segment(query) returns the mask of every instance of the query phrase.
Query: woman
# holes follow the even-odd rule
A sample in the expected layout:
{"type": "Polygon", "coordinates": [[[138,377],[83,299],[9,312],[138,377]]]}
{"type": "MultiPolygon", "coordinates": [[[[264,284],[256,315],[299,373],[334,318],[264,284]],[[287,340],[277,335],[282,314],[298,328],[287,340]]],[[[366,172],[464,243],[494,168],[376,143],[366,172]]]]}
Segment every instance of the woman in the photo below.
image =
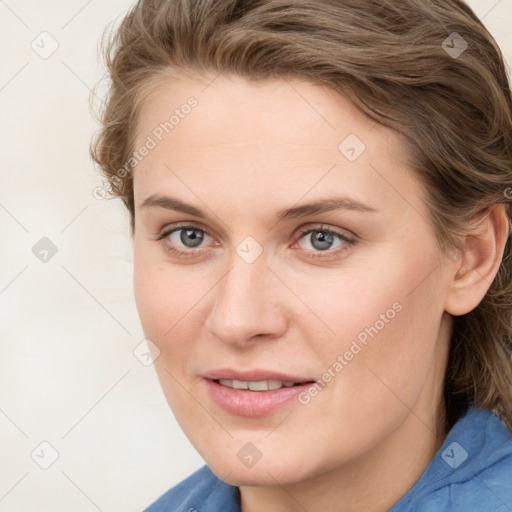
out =
{"type": "Polygon", "coordinates": [[[140,0],[122,22],[106,50],[111,83],[100,132],[91,154],[130,213],[134,253],[136,303],[164,393],[182,428],[207,465],[158,499],[147,511],[261,511],[503,511],[512,510],[512,368],[510,200],[512,193],[512,101],[500,48],[468,6],[460,1],[252,0],[140,0]]]}

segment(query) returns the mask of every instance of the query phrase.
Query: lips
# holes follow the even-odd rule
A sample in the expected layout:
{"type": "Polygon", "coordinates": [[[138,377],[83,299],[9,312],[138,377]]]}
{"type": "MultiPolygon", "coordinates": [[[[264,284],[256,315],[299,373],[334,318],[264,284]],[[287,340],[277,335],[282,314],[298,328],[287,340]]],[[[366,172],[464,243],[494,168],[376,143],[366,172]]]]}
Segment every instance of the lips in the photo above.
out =
{"type": "Polygon", "coordinates": [[[231,369],[217,369],[209,372],[203,376],[207,387],[209,396],[215,404],[225,411],[234,415],[250,417],[266,416],[288,405],[301,393],[314,383],[315,379],[266,370],[259,370],[239,371],[231,369]]]}
{"type": "Polygon", "coordinates": [[[226,368],[212,370],[203,375],[204,378],[212,380],[234,380],[252,382],[271,380],[285,382],[291,382],[300,384],[315,381],[314,377],[304,377],[281,373],[277,371],[256,369],[243,371],[239,371],[232,369],[226,368]]]}
{"type": "Polygon", "coordinates": [[[229,388],[243,390],[248,390],[261,392],[262,391],[266,391],[279,389],[283,387],[291,387],[297,384],[290,381],[284,382],[276,380],[248,381],[234,380],[220,379],[215,381],[218,383],[229,388]]]}

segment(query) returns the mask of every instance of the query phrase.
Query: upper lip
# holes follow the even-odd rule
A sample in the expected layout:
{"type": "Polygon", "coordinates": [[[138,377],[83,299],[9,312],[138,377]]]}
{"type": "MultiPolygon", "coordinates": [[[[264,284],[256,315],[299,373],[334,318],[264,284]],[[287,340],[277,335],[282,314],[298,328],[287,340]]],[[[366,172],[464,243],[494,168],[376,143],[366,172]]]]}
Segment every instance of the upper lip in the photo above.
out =
{"type": "Polygon", "coordinates": [[[244,370],[237,370],[229,368],[212,369],[203,375],[204,378],[212,380],[217,380],[221,379],[226,380],[234,380],[251,382],[269,380],[274,380],[284,382],[304,383],[316,381],[314,378],[310,378],[291,375],[271,370],[258,369],[244,370]]]}

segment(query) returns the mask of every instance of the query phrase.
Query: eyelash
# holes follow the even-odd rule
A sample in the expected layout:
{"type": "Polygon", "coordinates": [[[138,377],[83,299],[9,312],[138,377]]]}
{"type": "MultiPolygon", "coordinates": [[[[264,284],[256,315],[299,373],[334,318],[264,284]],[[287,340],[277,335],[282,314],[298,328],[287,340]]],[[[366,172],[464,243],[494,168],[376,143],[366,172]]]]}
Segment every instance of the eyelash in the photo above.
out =
{"type": "MultiPolygon", "coordinates": [[[[338,231],[323,225],[315,227],[305,227],[299,229],[299,235],[294,244],[300,240],[306,235],[315,232],[320,232],[337,237],[343,242],[343,245],[334,250],[316,251],[311,251],[304,249],[298,249],[300,250],[314,253],[307,257],[314,258],[326,258],[325,253],[330,257],[335,256],[347,250],[355,244],[356,240],[338,231]]],[[[178,225],[174,225],[166,229],[162,233],[158,235],[155,241],[160,242],[175,232],[186,229],[192,229],[200,231],[214,239],[213,235],[208,230],[201,226],[192,224],[182,224],[178,225]]],[[[182,250],[169,246],[165,246],[165,250],[173,254],[184,257],[194,257],[197,252],[201,252],[203,248],[195,249],[182,250]]]]}
{"type": "MultiPolygon", "coordinates": [[[[339,255],[347,250],[356,243],[355,238],[350,237],[341,232],[323,225],[320,225],[315,227],[310,227],[310,226],[299,229],[299,235],[294,243],[295,244],[306,235],[315,232],[320,232],[340,238],[338,239],[344,244],[334,250],[318,251],[313,251],[309,257],[314,259],[317,258],[325,258],[339,255]]],[[[312,252],[305,249],[299,249],[303,251],[312,252]]]]}
{"type": "MultiPolygon", "coordinates": [[[[173,233],[177,231],[183,230],[188,228],[200,231],[204,233],[213,238],[213,235],[210,234],[208,230],[201,226],[192,224],[178,224],[170,227],[164,230],[156,239],[157,242],[162,241],[173,233]]],[[[202,249],[196,249],[180,250],[170,246],[165,245],[165,250],[171,253],[179,256],[190,257],[194,257],[197,252],[201,252],[202,249]]]]}

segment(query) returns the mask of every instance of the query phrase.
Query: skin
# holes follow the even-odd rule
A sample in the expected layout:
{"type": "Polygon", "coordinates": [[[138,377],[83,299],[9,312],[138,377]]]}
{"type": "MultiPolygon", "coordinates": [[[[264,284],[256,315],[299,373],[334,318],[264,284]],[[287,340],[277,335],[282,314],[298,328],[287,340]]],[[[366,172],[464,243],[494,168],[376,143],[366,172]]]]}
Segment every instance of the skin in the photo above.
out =
{"type": "Polygon", "coordinates": [[[388,510],[418,480],[446,436],[437,419],[443,415],[441,396],[453,315],[475,308],[490,284],[468,268],[491,280],[499,264],[501,236],[494,233],[507,231],[500,210],[486,218],[485,241],[499,245],[495,252],[476,249],[458,262],[444,256],[437,245],[424,200],[425,189],[410,171],[398,135],[366,118],[341,95],[298,79],[254,82],[223,75],[213,78],[161,79],[142,103],[135,146],[140,147],[155,128],[192,95],[199,103],[137,166],[134,172],[135,223],[134,246],[134,283],[136,302],[145,334],[158,348],[155,366],[166,397],[182,429],[215,474],[240,489],[242,511],[342,510],[351,512],[388,510]],[[265,417],[247,418],[224,412],[209,398],[202,375],[213,368],[268,369],[319,379],[355,339],[398,302],[402,309],[306,406],[296,401],[265,417]],[[340,209],[276,222],[275,215],[282,209],[340,195],[361,201],[378,211],[340,209]],[[206,218],[158,207],[140,207],[144,199],[158,192],[206,211],[206,218]],[[209,233],[193,256],[180,239],[180,230],[158,242],[155,238],[178,222],[209,233]],[[354,240],[353,244],[334,237],[333,249],[318,250],[299,228],[333,229],[354,240]],[[337,148],[349,133],[363,141],[367,149],[352,163],[337,148]],[[237,246],[251,235],[264,250],[251,264],[236,253],[237,246]],[[241,463],[236,453],[249,441],[263,454],[250,469],[241,463]],[[169,246],[185,252],[170,253],[169,246]]]}

